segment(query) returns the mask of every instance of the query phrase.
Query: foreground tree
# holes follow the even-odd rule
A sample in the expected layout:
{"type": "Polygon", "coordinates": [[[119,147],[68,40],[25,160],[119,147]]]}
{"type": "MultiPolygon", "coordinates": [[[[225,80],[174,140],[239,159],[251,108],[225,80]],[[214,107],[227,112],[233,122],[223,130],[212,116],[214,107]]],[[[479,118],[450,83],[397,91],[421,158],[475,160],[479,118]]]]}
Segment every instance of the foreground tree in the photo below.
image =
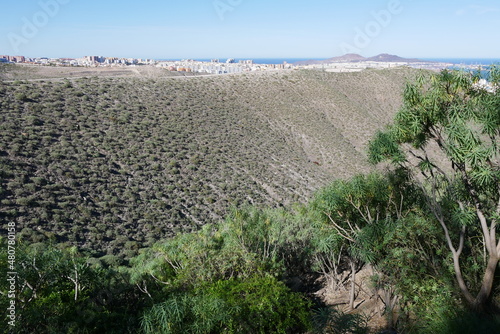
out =
{"type": "Polygon", "coordinates": [[[410,172],[425,194],[428,207],[441,226],[453,260],[453,266],[457,283],[464,298],[473,309],[483,310],[490,300],[496,270],[500,257],[500,241],[497,231],[497,224],[500,217],[500,163],[499,158],[500,116],[500,91],[498,87],[500,76],[500,68],[492,67],[490,74],[490,85],[480,81],[480,76],[460,71],[444,71],[433,76],[424,75],[406,87],[403,106],[395,118],[394,124],[385,131],[377,134],[369,146],[371,162],[378,163],[388,160],[410,172]],[[467,250],[480,250],[484,248],[483,274],[478,287],[466,281],[461,255],[467,250]]]}
{"type": "Polygon", "coordinates": [[[348,180],[338,180],[316,194],[312,206],[321,214],[326,225],[336,232],[336,237],[331,238],[333,244],[331,248],[336,253],[346,257],[349,263],[351,274],[351,287],[349,301],[350,309],[354,309],[356,278],[356,274],[363,262],[369,262],[373,265],[374,253],[370,248],[371,244],[366,232],[369,228],[382,227],[393,221],[397,221],[406,216],[413,204],[418,201],[418,194],[408,183],[406,174],[399,171],[384,176],[379,174],[360,175],[348,180]]]}
{"type": "MultiPolygon", "coordinates": [[[[107,268],[101,265],[98,260],[90,258],[78,252],[76,248],[60,249],[48,244],[29,244],[17,240],[14,266],[16,274],[15,281],[15,305],[16,309],[15,328],[10,327],[6,320],[0,324],[0,333],[14,332],[19,334],[30,333],[119,333],[136,332],[139,325],[138,315],[144,304],[144,299],[134,287],[128,283],[128,277],[114,268],[107,268]]],[[[3,279],[0,283],[0,307],[7,309],[10,298],[11,283],[3,279]]],[[[11,271],[7,251],[0,253],[0,275],[8,277],[7,272],[11,271]]],[[[0,246],[7,250],[7,241],[0,236],[0,246]]]]}

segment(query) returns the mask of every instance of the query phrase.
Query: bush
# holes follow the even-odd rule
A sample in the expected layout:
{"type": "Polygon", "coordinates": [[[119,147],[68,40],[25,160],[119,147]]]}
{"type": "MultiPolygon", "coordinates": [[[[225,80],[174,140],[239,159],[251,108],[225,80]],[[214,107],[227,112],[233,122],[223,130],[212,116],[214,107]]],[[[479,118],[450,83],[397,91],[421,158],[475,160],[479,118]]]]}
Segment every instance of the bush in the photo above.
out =
{"type": "Polygon", "coordinates": [[[24,102],[28,101],[28,97],[27,97],[26,93],[25,93],[19,92],[21,93],[16,93],[14,96],[16,100],[24,102]]]}
{"type": "Polygon", "coordinates": [[[442,314],[436,315],[435,320],[427,325],[428,326],[418,328],[414,333],[423,334],[429,333],[440,334],[483,334],[500,333],[500,316],[480,315],[468,311],[456,310],[446,315],[442,314]]]}
{"type": "Polygon", "coordinates": [[[369,330],[366,318],[359,314],[347,314],[333,308],[322,308],[314,311],[313,318],[314,332],[320,334],[367,334],[369,330]]]}
{"type": "Polygon", "coordinates": [[[309,304],[298,294],[292,292],[281,282],[271,277],[254,277],[244,280],[226,280],[204,285],[186,293],[171,295],[165,302],[155,305],[144,313],[141,324],[144,333],[286,333],[290,332],[297,333],[306,332],[309,328],[309,304]]]}
{"type": "MultiPolygon", "coordinates": [[[[16,246],[16,279],[18,287],[22,287],[16,293],[16,324],[15,333],[120,333],[135,332],[138,328],[138,315],[141,311],[143,299],[134,293],[133,286],[129,285],[124,275],[120,275],[112,269],[103,269],[95,259],[91,261],[77,251],[76,247],[60,250],[46,244],[30,244],[19,242],[16,246]]],[[[8,252],[0,252],[0,275],[7,278],[8,264],[8,252]]],[[[6,296],[10,286],[5,279],[0,282],[0,294],[6,296]]],[[[0,323],[0,333],[12,332],[12,328],[8,328],[6,320],[0,323]]],[[[8,298],[0,298],[0,307],[7,309],[8,298]]],[[[0,237],[0,246],[7,250],[7,241],[0,237]]]]}

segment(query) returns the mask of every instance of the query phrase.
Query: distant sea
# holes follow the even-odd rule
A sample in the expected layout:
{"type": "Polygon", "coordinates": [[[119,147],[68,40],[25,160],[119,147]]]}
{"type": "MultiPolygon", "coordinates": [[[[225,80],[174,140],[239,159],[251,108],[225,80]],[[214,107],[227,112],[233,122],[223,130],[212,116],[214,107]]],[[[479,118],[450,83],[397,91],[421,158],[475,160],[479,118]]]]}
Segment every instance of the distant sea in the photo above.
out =
{"type": "MultiPolygon", "coordinates": [[[[483,65],[500,64],[500,58],[420,58],[421,60],[426,61],[431,61],[449,63],[460,65],[483,65]]],[[[241,60],[253,60],[255,64],[282,64],[285,62],[289,63],[293,63],[301,61],[316,60],[323,60],[327,58],[235,58],[235,62],[239,62],[241,60]]],[[[209,62],[212,59],[193,59],[199,61],[209,62]]],[[[218,58],[222,63],[226,62],[227,58],[218,58]]],[[[182,60],[180,59],[168,59],[171,60],[182,60]]]]}
{"type": "MultiPolygon", "coordinates": [[[[485,65],[500,64],[500,58],[418,58],[424,61],[430,61],[450,63],[460,65],[485,65]]],[[[301,61],[314,60],[323,60],[326,58],[259,58],[257,59],[253,59],[255,64],[282,64],[286,61],[288,63],[293,63],[301,61]]],[[[238,62],[238,58],[236,61],[238,62]]]]}
{"type": "Polygon", "coordinates": [[[500,58],[422,58],[422,60],[429,61],[441,62],[446,63],[450,63],[458,65],[485,65],[500,64],[500,58]]]}
{"type": "MultiPolygon", "coordinates": [[[[450,63],[460,65],[485,65],[500,64],[500,58],[418,58],[424,61],[430,61],[450,63]]],[[[286,61],[288,63],[292,63],[301,61],[314,60],[323,60],[326,58],[260,58],[254,59],[254,63],[261,64],[281,64],[286,61]]]]}

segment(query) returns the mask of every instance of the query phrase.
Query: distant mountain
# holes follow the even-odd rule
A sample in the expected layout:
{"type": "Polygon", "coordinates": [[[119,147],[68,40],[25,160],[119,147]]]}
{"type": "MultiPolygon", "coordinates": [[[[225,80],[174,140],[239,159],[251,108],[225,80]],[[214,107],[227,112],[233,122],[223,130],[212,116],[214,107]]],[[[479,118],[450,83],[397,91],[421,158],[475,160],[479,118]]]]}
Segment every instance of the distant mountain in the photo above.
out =
{"type": "Polygon", "coordinates": [[[406,63],[415,62],[422,62],[418,59],[413,59],[403,58],[396,55],[392,55],[383,53],[376,56],[367,58],[362,56],[358,54],[347,54],[342,56],[329,58],[324,60],[316,60],[300,61],[293,64],[298,66],[311,65],[322,64],[341,63],[349,63],[369,61],[384,62],[408,62],[406,63]]]}
{"type": "Polygon", "coordinates": [[[387,62],[422,62],[422,60],[417,59],[413,59],[403,58],[396,55],[384,54],[379,54],[379,55],[365,59],[365,61],[387,62]]]}
{"type": "Polygon", "coordinates": [[[345,55],[337,57],[330,58],[324,61],[326,63],[346,62],[357,62],[364,61],[366,58],[358,54],[345,54],[345,55]]]}
{"type": "Polygon", "coordinates": [[[346,62],[357,62],[364,61],[366,58],[358,54],[344,54],[346,55],[331,58],[323,60],[314,60],[300,61],[293,64],[296,65],[307,65],[320,64],[324,64],[346,62]]]}

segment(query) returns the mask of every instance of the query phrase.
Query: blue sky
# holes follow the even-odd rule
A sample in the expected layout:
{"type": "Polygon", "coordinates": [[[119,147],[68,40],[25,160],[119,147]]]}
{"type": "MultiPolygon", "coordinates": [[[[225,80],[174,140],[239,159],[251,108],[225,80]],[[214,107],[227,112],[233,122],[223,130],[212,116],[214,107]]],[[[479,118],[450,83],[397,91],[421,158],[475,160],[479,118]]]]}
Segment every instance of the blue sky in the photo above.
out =
{"type": "Polygon", "coordinates": [[[500,58],[500,44],[497,37],[500,26],[500,3],[496,0],[471,1],[467,0],[442,1],[438,0],[316,0],[301,1],[263,0],[193,0],[175,1],[171,0],[113,1],[81,0],[30,0],[14,1],[0,0],[0,54],[17,54],[34,57],[80,57],[88,55],[165,59],[188,58],[326,58],[352,52],[367,56],[383,53],[396,54],[405,57],[436,58],[500,58]]]}

